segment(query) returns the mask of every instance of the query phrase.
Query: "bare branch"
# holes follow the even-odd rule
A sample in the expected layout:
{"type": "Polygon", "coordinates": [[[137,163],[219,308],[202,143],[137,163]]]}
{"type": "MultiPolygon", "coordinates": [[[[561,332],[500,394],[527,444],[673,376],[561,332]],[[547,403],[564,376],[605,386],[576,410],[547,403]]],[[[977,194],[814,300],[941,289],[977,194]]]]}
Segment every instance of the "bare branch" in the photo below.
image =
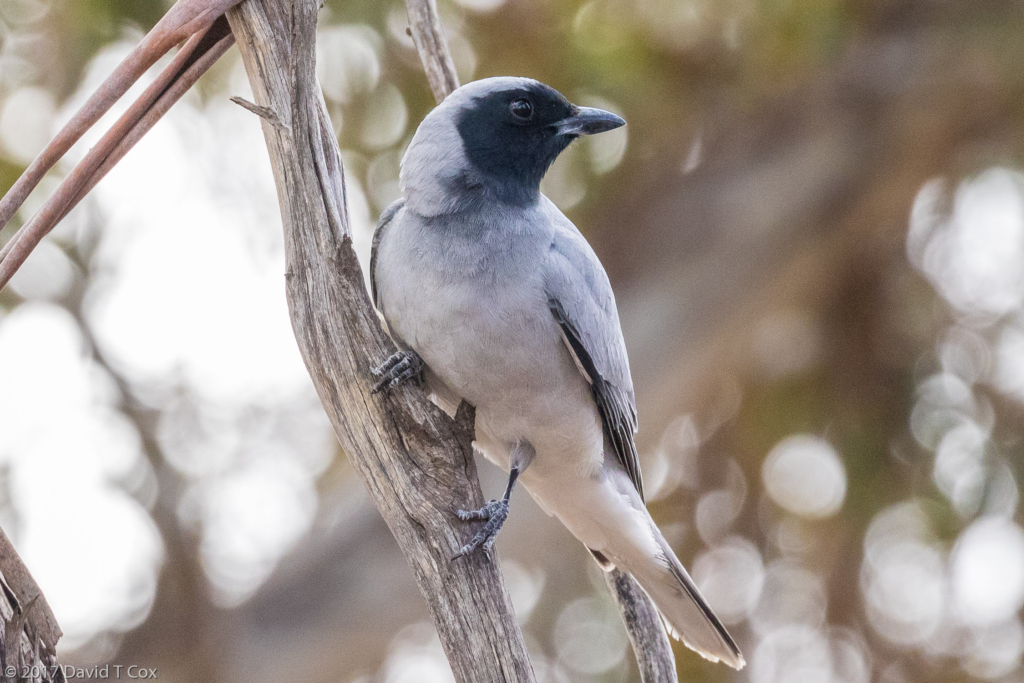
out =
{"type": "Polygon", "coordinates": [[[453,555],[474,530],[457,523],[451,508],[475,508],[483,504],[471,448],[473,411],[464,404],[454,423],[415,387],[402,387],[387,395],[371,395],[373,381],[368,370],[395,350],[371,305],[350,239],[342,161],[315,73],[316,4],[298,0],[246,0],[228,14],[247,69],[257,105],[289,116],[289,129],[281,129],[266,121],[263,126],[281,199],[287,257],[287,293],[294,329],[302,355],[340,442],[412,566],[457,681],[471,683],[502,681],[532,683],[535,679],[497,564],[480,554],[453,562],[453,555]]]}
{"type": "Polygon", "coordinates": [[[669,639],[658,612],[652,601],[630,575],[617,569],[613,569],[605,573],[605,580],[620,609],[637,661],[643,683],[678,683],[674,656],[669,639]]]}
{"type": "Polygon", "coordinates": [[[252,113],[267,121],[272,125],[281,130],[287,130],[288,126],[284,123],[279,115],[270,108],[257,105],[241,97],[230,97],[231,101],[252,113]]]}
{"type": "Polygon", "coordinates": [[[27,679],[44,683],[51,681],[64,681],[63,672],[60,668],[56,656],[56,645],[62,633],[50,608],[39,588],[5,533],[0,528],[0,621],[3,627],[0,633],[0,682],[20,680],[28,673],[27,679]]]}
{"type": "MultiPolygon", "coordinates": [[[[35,160],[0,201],[0,228],[6,225],[49,170],[110,108],[146,71],[177,44],[203,33],[231,6],[240,0],[179,0],[121,64],[114,71],[35,160]]],[[[164,73],[174,73],[181,65],[177,60],[164,73]]],[[[181,59],[186,59],[188,52],[187,48],[181,59]]]]}
{"type": "MultiPolygon", "coordinates": [[[[233,37],[222,19],[218,23],[215,16],[210,24],[202,25],[167,67],[63,182],[35,216],[18,231],[0,251],[0,288],[4,287],[42,239],[116,164],[195,83],[233,43],[233,37]]],[[[166,21],[166,17],[160,23],[66,127],[22,176],[0,202],[0,220],[10,219],[45,173],[123,93],[132,81],[122,82],[131,76],[136,80],[147,65],[166,52],[166,37],[154,43],[152,37],[166,21]]],[[[188,0],[175,6],[167,16],[173,15],[178,8],[210,4],[210,0],[196,3],[188,0]]],[[[217,0],[213,6],[222,5],[229,0],[217,0]]]]}
{"type": "Polygon", "coordinates": [[[23,611],[26,620],[36,635],[53,654],[56,650],[56,645],[63,633],[41,591],[4,531],[0,528],[0,572],[20,605],[15,611],[23,611]]]}
{"type": "Polygon", "coordinates": [[[423,63],[429,84],[437,102],[441,102],[453,91],[459,87],[459,81],[436,6],[436,0],[406,0],[407,9],[412,37],[423,63]]]}

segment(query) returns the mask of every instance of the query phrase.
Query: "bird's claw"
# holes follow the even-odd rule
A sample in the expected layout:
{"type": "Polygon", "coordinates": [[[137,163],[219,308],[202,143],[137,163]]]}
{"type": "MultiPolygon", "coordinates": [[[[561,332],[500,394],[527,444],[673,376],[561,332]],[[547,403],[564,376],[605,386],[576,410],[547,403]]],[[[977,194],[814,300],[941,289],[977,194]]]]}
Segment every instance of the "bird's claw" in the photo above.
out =
{"type": "Polygon", "coordinates": [[[491,500],[482,509],[469,511],[458,509],[454,511],[461,521],[480,521],[489,520],[497,514],[501,514],[503,508],[505,516],[507,516],[508,506],[508,502],[503,500],[491,500]]]}
{"type": "Polygon", "coordinates": [[[479,521],[486,520],[484,527],[475,535],[471,541],[460,549],[452,558],[456,559],[469,555],[482,547],[486,554],[490,554],[499,532],[508,516],[509,512],[509,501],[505,499],[489,501],[482,509],[473,511],[455,510],[456,515],[463,521],[479,521]]]}
{"type": "Polygon", "coordinates": [[[382,391],[392,389],[407,381],[414,380],[418,382],[422,379],[424,364],[421,358],[414,351],[400,351],[391,356],[379,366],[371,370],[372,374],[380,380],[373,386],[372,393],[376,394],[382,391]]]}

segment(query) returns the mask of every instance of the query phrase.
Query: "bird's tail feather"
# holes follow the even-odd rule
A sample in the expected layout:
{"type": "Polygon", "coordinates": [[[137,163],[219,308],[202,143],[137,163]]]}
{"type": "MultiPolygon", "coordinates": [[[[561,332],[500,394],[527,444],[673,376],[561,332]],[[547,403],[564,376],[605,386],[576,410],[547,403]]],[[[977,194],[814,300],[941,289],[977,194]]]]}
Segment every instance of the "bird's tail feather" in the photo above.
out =
{"type": "MultiPolygon", "coordinates": [[[[614,455],[606,455],[603,476],[569,480],[571,485],[554,477],[538,477],[534,468],[527,469],[522,478],[524,485],[547,513],[557,515],[566,526],[591,552],[602,567],[608,570],[613,566],[632,575],[652,600],[662,615],[670,633],[707,659],[720,661],[738,670],[744,666],[744,660],[734,641],[699,591],[651,518],[641,497],[624,468],[618,467],[614,455]]],[[[477,429],[478,442],[482,430],[477,429]]]]}
{"type": "Polygon", "coordinates": [[[688,647],[711,661],[720,661],[737,670],[745,667],[745,661],[738,647],[724,626],[707,603],[689,575],[652,522],[652,527],[662,549],[662,557],[645,557],[640,562],[628,562],[631,566],[623,568],[630,572],[659,609],[669,633],[688,647]]]}

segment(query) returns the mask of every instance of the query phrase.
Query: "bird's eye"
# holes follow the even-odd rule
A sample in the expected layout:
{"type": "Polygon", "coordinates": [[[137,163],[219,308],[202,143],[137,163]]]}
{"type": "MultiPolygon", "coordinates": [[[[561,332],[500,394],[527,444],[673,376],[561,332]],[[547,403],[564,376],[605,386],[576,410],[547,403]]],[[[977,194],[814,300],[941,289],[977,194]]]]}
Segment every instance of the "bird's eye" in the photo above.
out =
{"type": "Polygon", "coordinates": [[[510,111],[515,118],[524,121],[531,119],[534,112],[534,108],[531,102],[525,99],[516,99],[510,105],[510,111]]]}

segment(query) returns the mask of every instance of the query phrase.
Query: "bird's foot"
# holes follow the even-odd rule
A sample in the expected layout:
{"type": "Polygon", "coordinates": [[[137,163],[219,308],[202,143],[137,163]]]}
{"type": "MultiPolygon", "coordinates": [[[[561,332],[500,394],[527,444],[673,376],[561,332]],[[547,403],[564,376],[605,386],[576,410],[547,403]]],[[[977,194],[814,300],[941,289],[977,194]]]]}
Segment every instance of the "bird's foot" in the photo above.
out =
{"type": "Polygon", "coordinates": [[[371,391],[375,394],[385,390],[390,390],[410,380],[421,381],[424,367],[422,359],[413,351],[400,351],[391,356],[380,365],[371,371],[375,378],[380,378],[371,391]]]}
{"type": "Polygon", "coordinates": [[[473,538],[470,542],[461,548],[455,555],[453,559],[469,555],[482,547],[486,553],[490,554],[499,532],[509,513],[509,501],[506,497],[499,500],[492,500],[479,510],[472,511],[456,510],[456,515],[463,521],[479,521],[486,520],[486,525],[473,538]]]}

